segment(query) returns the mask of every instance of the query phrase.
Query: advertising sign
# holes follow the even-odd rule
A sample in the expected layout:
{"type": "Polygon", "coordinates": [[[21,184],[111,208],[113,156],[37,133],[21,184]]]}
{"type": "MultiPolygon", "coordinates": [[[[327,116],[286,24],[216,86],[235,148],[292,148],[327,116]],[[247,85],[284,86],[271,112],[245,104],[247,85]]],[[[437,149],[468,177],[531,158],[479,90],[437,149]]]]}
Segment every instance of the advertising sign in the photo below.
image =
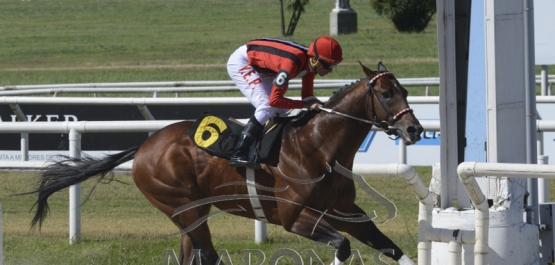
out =
{"type": "MultiPolygon", "coordinates": [[[[101,106],[79,105],[19,105],[29,122],[90,121],[145,120],[136,106],[101,106]]],[[[230,112],[239,117],[247,117],[254,112],[254,108],[250,106],[189,106],[148,106],[149,111],[157,120],[174,120],[195,119],[201,114],[206,112],[228,118],[230,112]]],[[[88,133],[82,135],[82,150],[86,152],[91,151],[100,151],[89,154],[114,152],[127,149],[142,144],[148,137],[148,132],[142,133],[88,133]]],[[[31,133],[29,137],[29,161],[43,161],[56,154],[64,154],[69,148],[67,134],[57,134],[31,133]]],[[[21,161],[20,146],[20,134],[2,134],[0,138],[0,161],[21,161]]],[[[8,105],[0,105],[0,124],[7,122],[16,122],[17,118],[8,105]]]]}

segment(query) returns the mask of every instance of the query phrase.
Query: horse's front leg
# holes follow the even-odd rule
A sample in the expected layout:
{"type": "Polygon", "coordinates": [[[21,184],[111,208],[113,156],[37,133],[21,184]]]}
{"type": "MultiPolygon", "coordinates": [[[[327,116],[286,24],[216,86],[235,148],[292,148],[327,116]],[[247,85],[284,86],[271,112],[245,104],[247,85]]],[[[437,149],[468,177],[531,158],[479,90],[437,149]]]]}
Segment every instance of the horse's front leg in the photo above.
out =
{"type": "MultiPolygon", "coordinates": [[[[351,222],[347,219],[326,217],[326,220],[334,227],[338,230],[349,234],[363,243],[377,250],[381,253],[393,259],[402,265],[414,265],[415,263],[407,256],[403,252],[394,242],[381,232],[371,220],[360,222],[351,222]]],[[[354,204],[347,209],[337,209],[342,212],[359,215],[367,215],[360,207],[354,204]]]]}
{"type": "Polygon", "coordinates": [[[318,242],[335,247],[336,249],[335,259],[332,265],[342,265],[347,260],[351,253],[350,241],[340,233],[323,218],[322,219],[322,214],[306,208],[302,208],[292,209],[300,206],[289,205],[288,211],[282,211],[284,208],[280,209],[280,215],[283,227],[288,231],[302,236],[312,240],[318,242]],[[297,212],[299,214],[290,214],[297,212]]]}

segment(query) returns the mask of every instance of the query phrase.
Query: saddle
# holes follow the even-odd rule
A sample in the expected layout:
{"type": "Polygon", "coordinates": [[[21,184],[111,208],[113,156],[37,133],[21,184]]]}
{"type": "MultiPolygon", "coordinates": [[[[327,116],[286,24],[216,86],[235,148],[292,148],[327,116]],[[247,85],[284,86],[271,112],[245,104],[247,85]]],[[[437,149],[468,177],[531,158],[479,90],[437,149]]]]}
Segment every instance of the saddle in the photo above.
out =
{"type": "MultiPolygon", "coordinates": [[[[187,133],[197,146],[212,155],[229,160],[233,155],[238,140],[245,125],[232,118],[223,118],[206,113],[201,114],[192,127],[190,127],[187,133]]],[[[268,121],[264,127],[262,136],[259,141],[254,144],[254,163],[260,163],[264,161],[273,154],[279,151],[281,147],[282,131],[286,124],[291,123],[295,127],[302,126],[317,113],[313,111],[303,111],[293,116],[279,116],[273,117],[268,121]]]]}

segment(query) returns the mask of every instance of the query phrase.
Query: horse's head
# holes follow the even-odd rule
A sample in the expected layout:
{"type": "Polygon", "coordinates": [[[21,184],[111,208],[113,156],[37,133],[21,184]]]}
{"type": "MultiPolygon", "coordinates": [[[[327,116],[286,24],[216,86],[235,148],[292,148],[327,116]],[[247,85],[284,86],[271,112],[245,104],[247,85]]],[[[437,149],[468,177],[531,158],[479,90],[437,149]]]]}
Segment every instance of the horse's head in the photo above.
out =
{"type": "Polygon", "coordinates": [[[389,134],[395,135],[399,137],[404,141],[405,145],[410,145],[415,143],[420,140],[423,129],[418,120],[414,115],[408,104],[407,99],[408,92],[397,80],[392,73],[388,72],[385,66],[380,62],[378,65],[378,71],[375,72],[360,64],[367,77],[367,87],[366,100],[367,110],[369,117],[389,134]]]}

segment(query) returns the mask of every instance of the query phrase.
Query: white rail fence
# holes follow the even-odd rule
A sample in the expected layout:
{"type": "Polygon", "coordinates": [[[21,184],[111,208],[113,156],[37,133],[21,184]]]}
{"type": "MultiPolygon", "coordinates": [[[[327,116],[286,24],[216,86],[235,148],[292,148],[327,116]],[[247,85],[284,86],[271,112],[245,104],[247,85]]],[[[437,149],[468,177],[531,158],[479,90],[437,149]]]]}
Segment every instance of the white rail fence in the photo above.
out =
{"type": "MultiPolygon", "coordinates": [[[[141,82],[119,83],[99,83],[77,84],[60,84],[38,85],[20,85],[0,87],[0,96],[28,95],[37,94],[50,94],[57,96],[62,93],[153,93],[153,97],[158,97],[159,93],[174,93],[178,97],[178,93],[195,92],[214,92],[239,91],[233,81],[230,80],[226,81],[185,81],[163,82],[141,82]]],[[[425,86],[427,95],[429,94],[429,86],[439,86],[439,78],[398,78],[399,82],[405,86],[425,86]]],[[[338,88],[356,81],[355,79],[315,79],[315,88],[338,88]]],[[[290,80],[289,88],[295,90],[301,88],[301,81],[297,79],[290,80]]],[[[555,75],[552,79],[555,80],[555,75]]]]}
{"type": "MultiPolygon", "coordinates": [[[[183,106],[188,105],[250,105],[250,103],[245,97],[212,97],[190,98],[92,98],[88,97],[80,98],[63,98],[41,97],[0,97],[0,104],[8,104],[15,114],[12,118],[21,121],[31,120],[23,112],[19,106],[29,104],[56,105],[85,105],[108,106],[121,105],[136,106],[142,114],[145,120],[156,120],[149,111],[148,106],[171,105],[179,105],[183,106]]],[[[418,96],[413,97],[409,96],[408,101],[410,105],[419,104],[439,104],[439,96],[430,96],[426,97],[418,96]]],[[[22,159],[27,161],[28,153],[28,136],[25,132],[19,131],[12,131],[12,133],[22,133],[21,147],[22,159]]],[[[538,104],[550,104],[555,103],[555,97],[551,96],[537,96],[536,100],[538,104]]],[[[424,128],[429,131],[439,131],[439,124],[424,120],[422,121],[424,128]]],[[[399,148],[400,159],[399,163],[406,163],[406,148],[400,143],[399,148]]],[[[550,126],[548,121],[538,123],[538,132],[551,131],[549,128],[543,128],[539,126],[550,126]]],[[[59,121],[45,126],[47,127],[56,126],[61,126],[54,123],[60,123],[59,121]]],[[[538,138],[542,147],[543,145],[542,134],[541,133],[538,138]]],[[[7,127],[10,122],[4,122],[1,127],[7,127]]],[[[328,101],[329,97],[320,97],[321,100],[328,101]]],[[[543,150],[543,148],[538,148],[538,150],[543,150]]],[[[293,98],[300,99],[298,96],[293,98]]],[[[543,156],[543,153],[538,154],[543,156]]]]}
{"type": "MultiPolygon", "coordinates": [[[[27,117],[20,107],[20,105],[30,105],[34,104],[49,105],[83,105],[106,106],[136,106],[143,116],[145,120],[155,120],[147,106],[157,106],[178,105],[182,106],[191,105],[250,105],[250,102],[244,97],[207,97],[185,98],[97,98],[83,97],[73,98],[31,97],[0,97],[0,104],[4,104],[9,105],[14,114],[13,120],[25,121],[33,119],[31,117],[27,117]]],[[[409,104],[438,104],[440,98],[436,96],[431,96],[427,97],[408,97],[409,104]]],[[[12,131],[12,133],[21,133],[21,154],[22,160],[27,160],[28,156],[28,136],[26,132],[20,131],[12,131]]],[[[430,131],[439,131],[439,124],[427,121],[421,121],[428,126],[426,128],[430,131]]],[[[406,163],[406,154],[404,145],[401,143],[399,147],[401,158],[398,163],[406,163]]],[[[318,97],[324,101],[329,100],[329,97],[318,97]]],[[[4,122],[2,127],[6,127],[11,122],[4,122]]],[[[53,123],[47,127],[56,126],[60,126],[53,123]]],[[[300,97],[291,97],[294,99],[300,99],[300,97]]]]}
{"type": "MultiPolygon", "coordinates": [[[[117,83],[92,83],[70,84],[27,85],[17,85],[0,87],[0,96],[28,95],[51,94],[55,97],[63,93],[104,93],[152,93],[154,97],[158,97],[159,93],[175,93],[175,97],[179,97],[179,93],[190,92],[210,92],[239,91],[232,80],[225,81],[183,81],[161,82],[139,82],[117,83]]],[[[439,77],[431,77],[429,78],[398,78],[398,80],[403,86],[408,87],[420,86],[426,89],[425,95],[430,95],[429,87],[435,87],[439,86],[439,77]]],[[[355,79],[315,79],[315,88],[337,88],[356,81],[355,79]]],[[[555,75],[542,75],[536,76],[536,84],[541,86],[542,95],[551,95],[552,87],[555,82],[555,75]]],[[[300,80],[294,78],[290,83],[290,89],[300,89],[301,85],[300,80]]]]}

